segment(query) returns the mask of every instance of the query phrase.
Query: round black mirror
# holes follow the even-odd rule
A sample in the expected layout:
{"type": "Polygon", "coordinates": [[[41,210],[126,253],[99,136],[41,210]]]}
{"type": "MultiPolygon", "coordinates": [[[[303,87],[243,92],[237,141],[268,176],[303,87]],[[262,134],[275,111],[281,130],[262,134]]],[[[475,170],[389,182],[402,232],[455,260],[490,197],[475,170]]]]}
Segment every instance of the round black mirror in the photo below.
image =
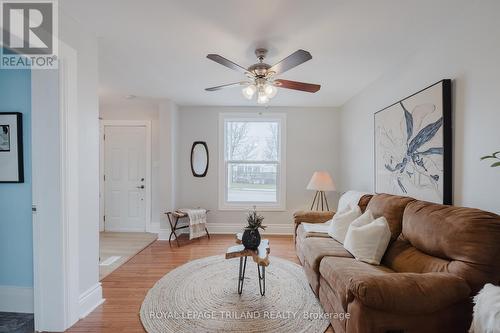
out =
{"type": "Polygon", "coordinates": [[[194,177],[205,177],[207,173],[209,164],[209,155],[207,143],[202,141],[197,141],[193,143],[191,151],[191,170],[194,177]]]}

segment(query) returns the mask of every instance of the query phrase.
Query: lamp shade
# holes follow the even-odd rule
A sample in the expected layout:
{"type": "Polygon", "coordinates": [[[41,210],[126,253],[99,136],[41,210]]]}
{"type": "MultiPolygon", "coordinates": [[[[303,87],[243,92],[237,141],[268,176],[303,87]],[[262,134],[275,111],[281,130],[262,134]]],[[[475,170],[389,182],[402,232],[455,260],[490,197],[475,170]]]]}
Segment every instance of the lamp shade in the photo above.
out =
{"type": "Polygon", "coordinates": [[[306,188],[309,190],[324,191],[334,191],[336,190],[335,185],[329,173],[325,171],[315,171],[311,179],[306,188]]]}

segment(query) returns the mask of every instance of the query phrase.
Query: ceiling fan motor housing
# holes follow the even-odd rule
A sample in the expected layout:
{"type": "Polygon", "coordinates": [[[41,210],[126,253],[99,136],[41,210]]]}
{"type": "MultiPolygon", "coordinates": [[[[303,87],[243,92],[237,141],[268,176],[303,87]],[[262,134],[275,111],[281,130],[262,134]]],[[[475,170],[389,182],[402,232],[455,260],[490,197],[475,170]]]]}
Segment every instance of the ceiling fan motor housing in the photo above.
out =
{"type": "Polygon", "coordinates": [[[263,62],[268,52],[268,50],[264,48],[258,48],[255,50],[255,54],[259,61],[259,63],[254,64],[247,68],[249,72],[254,74],[257,78],[261,78],[265,77],[268,73],[268,69],[272,67],[271,66],[263,62]]]}
{"type": "Polygon", "coordinates": [[[258,48],[255,50],[255,54],[260,61],[262,62],[266,56],[268,52],[268,50],[264,48],[258,48]]]}
{"type": "Polygon", "coordinates": [[[248,71],[254,74],[257,78],[261,78],[266,76],[268,72],[268,70],[271,66],[267,64],[262,62],[263,63],[258,63],[250,66],[248,69],[248,71]]]}

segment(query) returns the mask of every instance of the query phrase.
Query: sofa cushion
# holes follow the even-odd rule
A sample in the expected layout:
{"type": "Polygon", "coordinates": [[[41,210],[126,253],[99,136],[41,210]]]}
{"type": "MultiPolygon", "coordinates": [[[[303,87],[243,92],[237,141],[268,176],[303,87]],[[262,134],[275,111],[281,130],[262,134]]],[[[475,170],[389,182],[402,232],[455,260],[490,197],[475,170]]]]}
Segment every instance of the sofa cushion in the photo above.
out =
{"type": "Polygon", "coordinates": [[[365,213],[366,208],[369,203],[370,200],[372,199],[373,195],[368,194],[366,195],[365,195],[359,200],[358,205],[363,213],[364,211],[365,213]]]}
{"type": "Polygon", "coordinates": [[[297,228],[296,233],[296,240],[295,238],[296,250],[297,256],[303,265],[305,261],[303,249],[303,244],[304,240],[310,237],[323,238],[329,238],[328,234],[324,233],[322,233],[306,232],[301,223],[297,228]]]}
{"type": "Polygon", "coordinates": [[[404,240],[400,237],[388,248],[381,264],[383,264],[397,272],[411,272],[415,273],[438,272],[449,272],[448,267],[451,261],[431,256],[422,252],[411,245],[408,241],[404,240]]]}
{"type": "Polygon", "coordinates": [[[342,305],[344,311],[347,311],[347,305],[352,299],[348,299],[350,282],[354,277],[377,276],[381,276],[395,272],[388,268],[383,266],[376,266],[361,262],[351,258],[333,257],[325,257],[321,262],[319,269],[320,274],[325,281],[329,284],[331,289],[339,301],[342,305]]]}
{"type": "Polygon", "coordinates": [[[326,256],[336,256],[351,257],[351,255],[345,250],[341,244],[330,238],[310,237],[299,243],[297,243],[297,248],[300,248],[301,252],[299,256],[309,283],[314,293],[318,296],[319,286],[319,266],[322,259],[326,256]]]}
{"type": "Polygon", "coordinates": [[[355,275],[349,282],[348,293],[359,300],[365,305],[372,308],[396,313],[415,314],[432,313],[443,309],[456,303],[466,300],[470,292],[470,288],[464,280],[452,274],[446,273],[426,273],[422,274],[410,273],[391,273],[384,275],[355,275]]]}
{"type": "Polygon", "coordinates": [[[419,251],[414,253],[415,260],[409,261],[406,264],[398,260],[397,256],[393,256],[392,267],[397,262],[398,270],[412,271],[419,267],[419,272],[433,271],[437,262],[435,259],[432,265],[415,265],[416,261],[424,262],[429,256],[449,262],[439,267],[439,271],[446,271],[457,275],[465,279],[474,291],[478,291],[485,283],[497,283],[500,279],[500,227],[500,216],[476,209],[433,204],[420,201],[414,201],[407,206],[404,212],[401,240],[407,242],[419,251]]]}
{"type": "Polygon", "coordinates": [[[401,232],[402,228],[402,224],[403,214],[406,207],[410,202],[415,201],[415,199],[407,197],[384,194],[377,194],[372,197],[366,208],[371,210],[374,217],[377,218],[383,216],[386,218],[391,232],[391,242],[397,239],[401,232]]]}
{"type": "Polygon", "coordinates": [[[331,238],[326,238],[312,237],[304,240],[302,246],[304,256],[305,260],[315,272],[319,272],[319,266],[321,261],[325,256],[329,256],[342,257],[352,258],[352,255],[348,251],[344,249],[343,245],[331,238]]]}

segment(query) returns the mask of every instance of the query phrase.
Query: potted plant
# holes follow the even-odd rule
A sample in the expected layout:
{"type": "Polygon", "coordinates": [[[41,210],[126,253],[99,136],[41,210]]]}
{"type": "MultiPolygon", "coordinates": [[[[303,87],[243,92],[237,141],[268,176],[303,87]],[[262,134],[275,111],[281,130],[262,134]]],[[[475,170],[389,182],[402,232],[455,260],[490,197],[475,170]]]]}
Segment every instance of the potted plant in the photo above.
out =
{"type": "Polygon", "coordinates": [[[260,244],[261,239],[260,234],[258,228],[265,230],[266,226],[262,225],[264,218],[263,216],[258,214],[255,205],[252,211],[248,212],[246,220],[247,220],[247,225],[242,236],[242,242],[246,249],[256,250],[260,244]]]}
{"type": "Polygon", "coordinates": [[[491,167],[500,167],[500,151],[497,151],[490,155],[488,155],[481,157],[481,160],[492,159],[494,160],[492,164],[491,163],[491,167]]]}

